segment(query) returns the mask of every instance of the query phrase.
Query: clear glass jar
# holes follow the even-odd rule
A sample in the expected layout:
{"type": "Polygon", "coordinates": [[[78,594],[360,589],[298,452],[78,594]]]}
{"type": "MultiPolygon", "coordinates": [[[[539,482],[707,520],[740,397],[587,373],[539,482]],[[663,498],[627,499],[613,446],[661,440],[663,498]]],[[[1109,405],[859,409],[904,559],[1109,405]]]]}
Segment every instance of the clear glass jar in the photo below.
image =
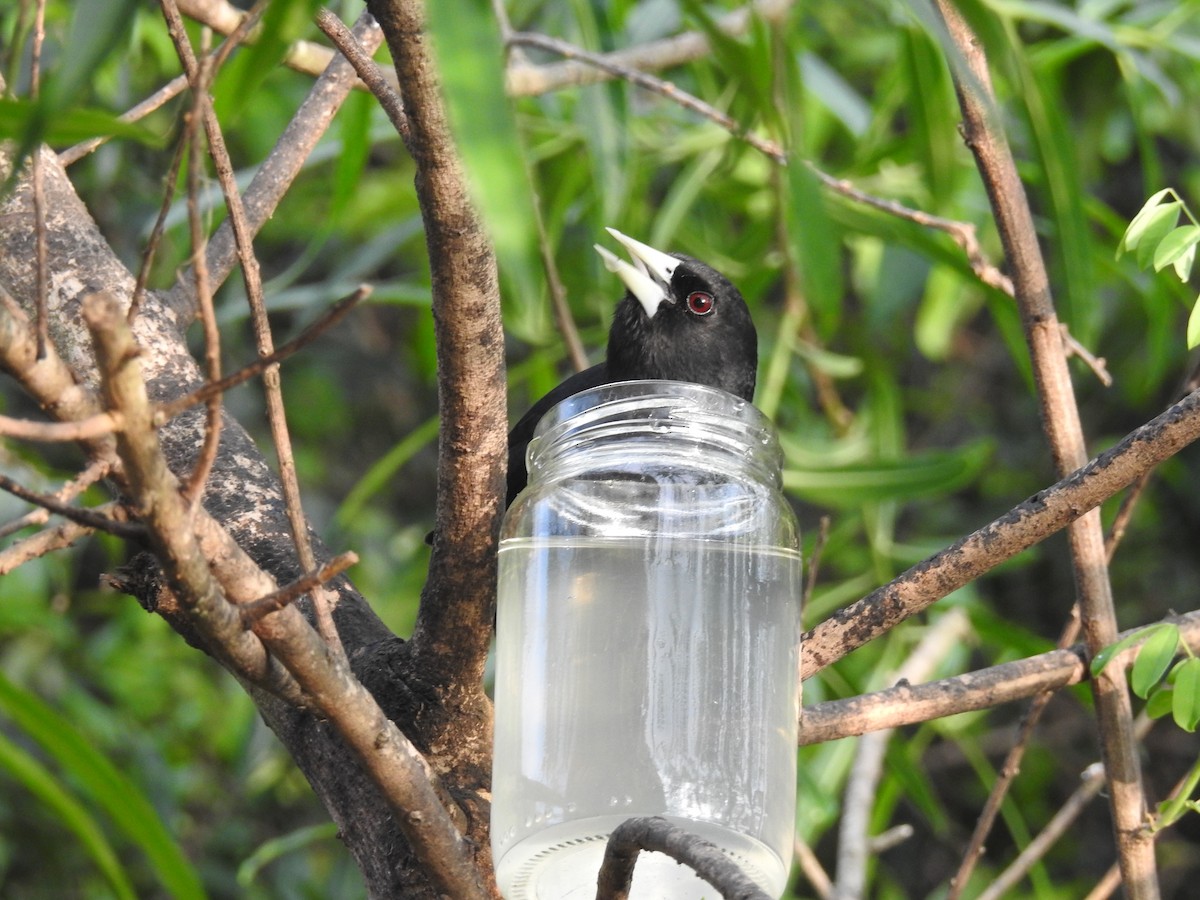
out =
{"type": "MultiPolygon", "coordinates": [[[[780,450],[771,424],[751,405],[718,389],[682,382],[642,381],[606,385],[571,397],[545,415],[529,448],[529,486],[515,499],[503,523],[499,557],[492,824],[492,843],[501,893],[507,898],[592,898],[605,841],[614,827],[632,816],[662,815],[717,845],[774,897],[785,891],[793,845],[798,714],[801,563],[795,517],[780,491],[780,450]]],[[[713,896],[711,886],[660,853],[639,856],[631,896],[657,899],[713,896]]]]}

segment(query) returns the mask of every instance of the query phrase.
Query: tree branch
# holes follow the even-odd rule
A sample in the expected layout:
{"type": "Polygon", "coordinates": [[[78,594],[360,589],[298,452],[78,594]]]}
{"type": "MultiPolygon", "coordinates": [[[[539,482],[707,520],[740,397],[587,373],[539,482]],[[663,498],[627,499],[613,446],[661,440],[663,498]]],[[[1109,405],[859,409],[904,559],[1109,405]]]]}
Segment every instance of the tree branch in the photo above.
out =
{"type": "Polygon", "coordinates": [[[810,676],[1025,549],[1037,543],[1099,506],[1146,472],[1200,437],[1200,392],[1193,392],[1077,471],[1047,489],[1036,494],[1002,516],[907,570],[902,575],[816,626],[804,636],[802,678],[810,676]]]}
{"type": "MultiPolygon", "coordinates": [[[[1031,211],[1012,155],[997,120],[987,60],[980,42],[951,0],[936,0],[954,51],[967,68],[953,65],[955,85],[963,115],[963,136],[974,157],[989,196],[1011,272],[1041,403],[1042,422],[1059,477],[1084,464],[1088,453],[1063,347],[1061,333],[1031,211]]],[[[1153,900],[1159,896],[1152,838],[1144,826],[1147,810],[1133,732],[1131,705],[1127,686],[1117,673],[1105,672],[1092,681],[1115,834],[1126,889],[1133,900],[1153,900]]],[[[1092,654],[1116,639],[1117,627],[1099,510],[1085,514],[1067,528],[1084,636],[1092,654]]]]}
{"type": "MultiPolygon", "coordinates": [[[[1087,648],[1081,644],[920,685],[901,683],[887,689],[844,699],[829,701],[805,708],[801,715],[799,745],[807,746],[878,730],[914,724],[964,712],[983,710],[1083,682],[1089,677],[1087,648]]],[[[1200,651],[1200,611],[1165,620],[1177,624],[1185,641],[1196,651],[1200,651]]],[[[1131,666],[1141,648],[1139,644],[1111,662],[1108,667],[1120,673],[1131,666]]],[[[1130,629],[1118,637],[1125,637],[1139,629],[1130,629]]]]}

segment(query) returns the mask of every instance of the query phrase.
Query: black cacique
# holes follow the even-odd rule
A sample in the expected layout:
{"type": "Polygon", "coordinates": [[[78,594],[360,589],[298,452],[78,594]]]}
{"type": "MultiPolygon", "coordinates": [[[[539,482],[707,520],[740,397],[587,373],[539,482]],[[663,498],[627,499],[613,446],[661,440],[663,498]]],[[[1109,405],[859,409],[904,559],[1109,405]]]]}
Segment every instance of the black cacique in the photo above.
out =
{"type": "Polygon", "coordinates": [[[526,451],[539,419],[555,404],[579,392],[608,383],[631,380],[660,379],[693,382],[722,389],[749,402],[754,392],[757,364],[757,334],[746,303],[737,288],[710,265],[680,253],[664,253],[610,228],[606,229],[630,254],[632,265],[596,244],[607,269],[617,275],[628,289],[615,310],[604,362],[571,376],[535,403],[509,432],[507,499],[508,505],[527,484],[526,451]]]}

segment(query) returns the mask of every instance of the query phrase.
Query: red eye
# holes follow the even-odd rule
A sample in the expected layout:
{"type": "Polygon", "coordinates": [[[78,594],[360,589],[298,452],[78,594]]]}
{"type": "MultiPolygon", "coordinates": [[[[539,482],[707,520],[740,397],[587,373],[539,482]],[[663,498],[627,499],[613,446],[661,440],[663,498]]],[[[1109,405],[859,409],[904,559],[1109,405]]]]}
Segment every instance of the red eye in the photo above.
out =
{"type": "Polygon", "coordinates": [[[697,291],[689,294],[686,300],[688,309],[694,314],[700,316],[707,315],[713,311],[714,307],[714,298],[706,292],[697,291]]]}

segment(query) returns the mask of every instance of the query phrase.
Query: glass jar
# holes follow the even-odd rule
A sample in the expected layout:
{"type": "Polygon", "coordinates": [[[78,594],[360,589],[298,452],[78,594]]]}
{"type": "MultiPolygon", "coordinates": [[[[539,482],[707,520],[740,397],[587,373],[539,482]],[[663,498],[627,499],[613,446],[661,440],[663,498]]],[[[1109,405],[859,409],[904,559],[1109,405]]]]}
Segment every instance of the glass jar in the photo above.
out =
{"type": "MultiPolygon", "coordinates": [[[[795,516],[780,491],[781,454],[772,426],[753,406],[723,391],[689,382],[641,381],[606,385],[568,398],[543,417],[528,450],[529,484],[512,504],[503,523],[499,555],[492,825],[492,842],[500,890],[506,898],[592,898],[607,835],[619,824],[633,816],[660,815],[714,843],[774,897],[785,890],[793,848],[799,684],[801,562],[795,516]]],[[[657,899],[713,896],[711,885],[660,853],[642,853],[636,865],[632,896],[657,899]]]]}

